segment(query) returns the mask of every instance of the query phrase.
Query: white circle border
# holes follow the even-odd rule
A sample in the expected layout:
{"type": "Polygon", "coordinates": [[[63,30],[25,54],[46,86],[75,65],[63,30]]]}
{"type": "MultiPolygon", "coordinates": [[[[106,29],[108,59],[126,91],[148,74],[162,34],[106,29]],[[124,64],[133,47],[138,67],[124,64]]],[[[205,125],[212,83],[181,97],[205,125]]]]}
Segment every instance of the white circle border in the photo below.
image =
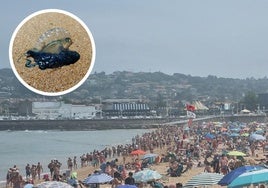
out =
{"type": "Polygon", "coordinates": [[[93,68],[95,63],[96,49],[94,40],[93,36],[91,32],[87,26],[80,18],[73,14],[64,10],[58,9],[45,9],[33,13],[23,19],[23,21],[17,26],[12,35],[9,46],[9,59],[11,67],[15,75],[20,82],[27,88],[33,92],[34,92],[41,95],[48,96],[59,96],[67,94],[75,90],[79,87],[86,81],[90,74],[93,68]],[[23,25],[32,18],[40,14],[47,13],[53,13],[61,13],[69,16],[79,22],[86,31],[87,32],[90,39],[92,50],[92,55],[90,65],[88,70],[84,77],[75,85],[72,87],[64,91],[56,92],[47,92],[41,91],[31,86],[22,79],[17,71],[15,66],[14,64],[12,52],[14,40],[18,32],[23,25]]]}

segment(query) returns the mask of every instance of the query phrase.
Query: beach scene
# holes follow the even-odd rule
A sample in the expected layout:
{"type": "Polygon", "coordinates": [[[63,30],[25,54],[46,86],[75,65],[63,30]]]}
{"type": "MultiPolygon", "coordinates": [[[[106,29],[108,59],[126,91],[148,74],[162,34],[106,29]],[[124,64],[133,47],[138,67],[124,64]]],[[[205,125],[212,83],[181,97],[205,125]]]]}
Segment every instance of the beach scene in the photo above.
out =
{"type": "Polygon", "coordinates": [[[227,0],[183,1],[172,0],[168,1],[153,0],[143,1],[108,0],[74,1],[31,1],[8,0],[0,11],[1,35],[0,58],[0,188],[268,188],[268,79],[267,75],[268,65],[267,41],[268,25],[268,2],[264,1],[227,0]]]}
{"type": "MultiPolygon", "coordinates": [[[[14,157],[12,164],[1,164],[6,167],[7,171],[11,178],[2,181],[2,187],[11,187],[17,174],[21,179],[20,183],[21,187],[42,187],[42,182],[62,182],[69,183],[75,180],[73,187],[90,187],[94,186],[109,187],[127,186],[127,179],[132,172],[134,179],[133,186],[142,187],[154,186],[183,187],[227,187],[242,187],[262,183],[266,186],[267,179],[265,175],[255,183],[243,180],[237,185],[231,184],[244,173],[256,173],[262,171],[267,174],[267,155],[268,147],[266,131],[267,124],[255,122],[248,123],[236,122],[208,122],[204,123],[194,123],[189,126],[166,125],[152,130],[120,130],[69,132],[37,131],[1,132],[1,139],[10,139],[14,136],[19,137],[20,143],[13,143],[12,139],[9,144],[18,145],[16,151],[5,150],[3,157],[9,161],[10,153],[19,152],[22,159],[14,157]],[[244,170],[232,177],[227,177],[231,172],[243,167],[244,170]],[[26,148],[28,142],[37,141],[26,148]],[[100,176],[100,179],[91,179],[92,176],[100,176]]],[[[11,148],[7,144],[4,148],[11,148]]]]}

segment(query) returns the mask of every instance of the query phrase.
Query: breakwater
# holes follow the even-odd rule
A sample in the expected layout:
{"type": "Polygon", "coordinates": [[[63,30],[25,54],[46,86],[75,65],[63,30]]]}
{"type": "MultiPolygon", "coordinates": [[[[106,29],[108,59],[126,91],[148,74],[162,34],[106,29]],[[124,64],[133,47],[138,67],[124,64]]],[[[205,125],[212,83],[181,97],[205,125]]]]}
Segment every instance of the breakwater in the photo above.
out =
{"type": "Polygon", "coordinates": [[[64,131],[79,130],[96,130],[119,129],[132,129],[151,128],[155,128],[162,124],[167,122],[167,119],[108,119],[99,119],[95,120],[0,120],[0,131],[7,130],[13,131],[14,130],[60,130],[64,131]]]}
{"type": "MultiPolygon", "coordinates": [[[[152,118],[148,119],[113,119],[79,120],[0,120],[0,131],[11,130],[9,131],[26,130],[60,130],[64,131],[81,130],[96,130],[119,129],[131,129],[152,128],[156,128],[163,125],[182,125],[187,123],[187,120],[183,120],[172,118],[152,118]]],[[[233,122],[238,121],[247,123],[255,121],[261,123],[267,122],[267,117],[264,115],[242,115],[240,116],[213,116],[194,119],[194,123],[200,123],[210,121],[227,121],[225,122],[231,121],[233,122]]]]}

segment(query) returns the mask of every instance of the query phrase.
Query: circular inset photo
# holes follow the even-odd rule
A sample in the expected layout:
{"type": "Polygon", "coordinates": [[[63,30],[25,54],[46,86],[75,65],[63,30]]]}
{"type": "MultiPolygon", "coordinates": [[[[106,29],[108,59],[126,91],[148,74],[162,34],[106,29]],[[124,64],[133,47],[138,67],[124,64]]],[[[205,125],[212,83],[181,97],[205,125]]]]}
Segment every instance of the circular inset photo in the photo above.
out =
{"type": "Polygon", "coordinates": [[[9,57],[12,69],[16,76],[22,84],[32,91],[39,94],[49,96],[57,96],[69,93],[79,87],[88,77],[94,65],[95,57],[95,45],[93,37],[90,31],[83,21],[76,16],[66,11],[55,9],[46,9],[34,13],[24,19],[15,30],[10,41],[9,52],[9,57]]]}

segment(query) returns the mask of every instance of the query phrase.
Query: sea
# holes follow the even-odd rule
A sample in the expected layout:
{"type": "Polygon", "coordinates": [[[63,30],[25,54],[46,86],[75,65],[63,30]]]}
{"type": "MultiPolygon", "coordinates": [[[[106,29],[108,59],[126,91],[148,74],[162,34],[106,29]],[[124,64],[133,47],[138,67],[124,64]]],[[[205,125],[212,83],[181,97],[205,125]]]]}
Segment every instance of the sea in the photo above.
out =
{"type": "Polygon", "coordinates": [[[67,161],[68,157],[72,158],[76,155],[79,160],[82,155],[95,149],[100,151],[106,147],[116,146],[120,144],[128,144],[132,142],[132,138],[139,134],[140,136],[146,132],[150,132],[152,130],[144,129],[117,129],[113,130],[80,131],[45,131],[41,130],[37,131],[32,131],[28,130],[22,131],[0,131],[0,184],[5,180],[8,169],[16,165],[22,175],[25,175],[25,167],[28,163],[31,165],[39,162],[43,165],[44,172],[48,172],[47,166],[50,161],[56,159],[63,164],[62,165],[61,169],[67,169],[67,161]]]}

